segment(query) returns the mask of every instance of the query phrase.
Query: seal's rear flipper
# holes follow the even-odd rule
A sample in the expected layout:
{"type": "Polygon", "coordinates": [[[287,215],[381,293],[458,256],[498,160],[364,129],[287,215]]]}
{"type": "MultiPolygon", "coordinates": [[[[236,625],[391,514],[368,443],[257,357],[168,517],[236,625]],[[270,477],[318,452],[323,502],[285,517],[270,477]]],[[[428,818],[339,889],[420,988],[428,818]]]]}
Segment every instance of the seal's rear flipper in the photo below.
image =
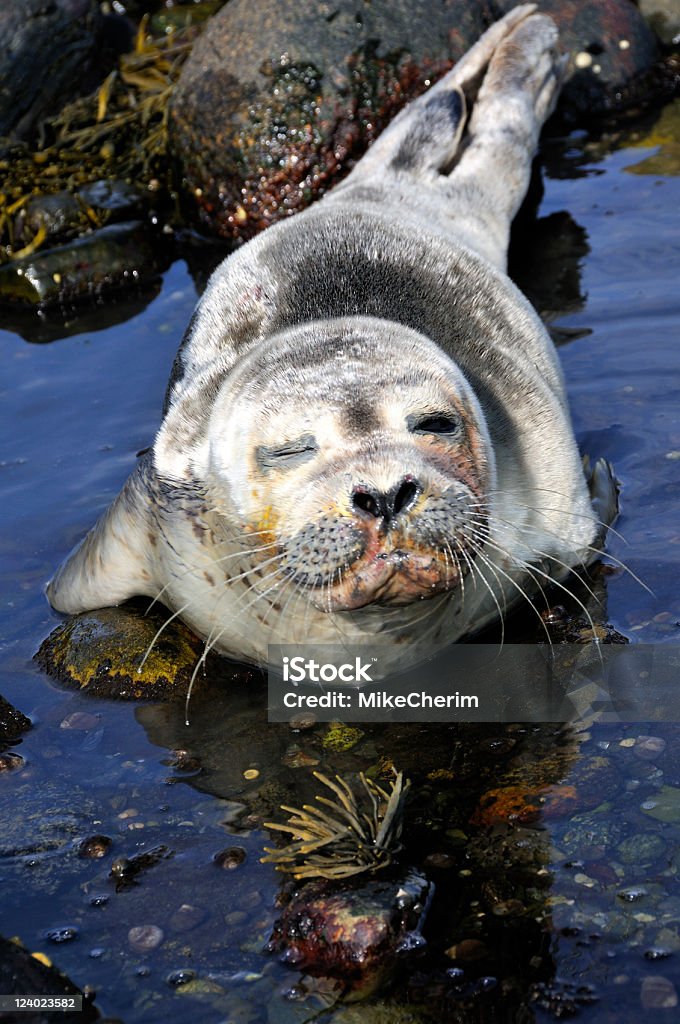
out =
{"type": "Polygon", "coordinates": [[[135,595],[156,596],[158,588],[151,573],[148,556],[145,552],[153,542],[148,510],[149,492],[145,477],[148,473],[147,457],[140,462],[117,498],[61,566],[46,588],[49,602],[58,611],[73,614],[98,608],[118,604],[135,595]]]}
{"type": "Polygon", "coordinates": [[[333,190],[335,195],[348,184],[356,184],[376,174],[381,176],[392,171],[407,171],[419,177],[430,177],[447,171],[456,156],[465,122],[466,107],[473,101],[485,70],[500,45],[518,25],[536,10],[536,4],[523,4],[516,7],[489,28],[453,68],[423,95],[406,106],[380,135],[344,182],[333,190]]]}

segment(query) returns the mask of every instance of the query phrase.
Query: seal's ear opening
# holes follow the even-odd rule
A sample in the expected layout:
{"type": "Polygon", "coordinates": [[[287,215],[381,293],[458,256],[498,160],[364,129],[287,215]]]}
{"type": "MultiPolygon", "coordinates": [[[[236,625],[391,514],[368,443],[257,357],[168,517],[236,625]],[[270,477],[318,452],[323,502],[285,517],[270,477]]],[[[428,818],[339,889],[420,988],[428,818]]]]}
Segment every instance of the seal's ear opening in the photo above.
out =
{"type": "Polygon", "coordinates": [[[47,598],[56,611],[72,614],[118,604],[136,595],[155,596],[157,589],[150,567],[147,551],[152,536],[147,509],[148,489],[143,480],[148,470],[148,457],[142,459],[116,499],[75,549],[70,554],[47,586],[47,598]]]}

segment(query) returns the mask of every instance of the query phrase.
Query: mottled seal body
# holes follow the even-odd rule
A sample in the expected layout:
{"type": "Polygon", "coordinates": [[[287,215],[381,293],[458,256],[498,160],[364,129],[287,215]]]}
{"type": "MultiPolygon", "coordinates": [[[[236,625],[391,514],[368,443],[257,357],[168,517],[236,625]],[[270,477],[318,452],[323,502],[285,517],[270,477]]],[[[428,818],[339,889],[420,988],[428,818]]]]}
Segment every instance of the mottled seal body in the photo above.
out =
{"type": "Polygon", "coordinates": [[[602,504],[613,492],[607,465],[598,463],[591,480],[595,510],[570,424],[562,376],[551,340],[535,312],[505,274],[509,226],[524,196],[541,125],[552,109],[560,72],[554,24],[525,4],[497,23],[444,79],[400,114],[344,182],[311,209],[266,231],[227,259],[212,276],[180,347],[169,387],[163,421],[151,453],[143,457],[116,501],[60,569],[47,590],[56,609],[73,613],[143,594],[159,599],[207,639],[207,645],[239,659],[264,663],[270,643],[375,642],[421,654],[481,627],[552,578],[560,579],[592,560],[601,531],[602,504]]]}

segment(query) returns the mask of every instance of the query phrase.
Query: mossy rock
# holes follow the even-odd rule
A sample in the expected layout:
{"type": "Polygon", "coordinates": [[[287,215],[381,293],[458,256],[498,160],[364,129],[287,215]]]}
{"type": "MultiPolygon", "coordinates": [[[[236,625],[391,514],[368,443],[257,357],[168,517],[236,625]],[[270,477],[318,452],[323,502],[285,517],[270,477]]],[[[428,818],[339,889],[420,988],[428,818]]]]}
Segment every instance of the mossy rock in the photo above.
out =
{"type": "MultiPolygon", "coordinates": [[[[159,630],[169,619],[171,613],[154,608],[147,616],[142,608],[127,606],[120,608],[106,608],[73,616],[54,630],[43,642],[35,657],[40,667],[62,683],[101,696],[135,700],[185,697],[193,672],[204,651],[204,642],[176,619],[169,623],[158,638],[154,639],[159,630]]],[[[207,659],[205,670],[197,673],[194,689],[198,690],[223,662],[214,656],[207,659]]]]}

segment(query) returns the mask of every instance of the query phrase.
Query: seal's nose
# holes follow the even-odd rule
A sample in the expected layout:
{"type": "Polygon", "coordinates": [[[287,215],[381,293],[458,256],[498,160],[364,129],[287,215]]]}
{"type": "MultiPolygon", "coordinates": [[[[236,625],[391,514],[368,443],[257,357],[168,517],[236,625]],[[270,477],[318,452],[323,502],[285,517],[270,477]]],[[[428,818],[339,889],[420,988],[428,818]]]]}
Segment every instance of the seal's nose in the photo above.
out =
{"type": "Polygon", "coordinates": [[[401,514],[407,512],[412,508],[423,489],[419,481],[411,476],[406,476],[394,487],[385,493],[358,484],[353,490],[351,497],[352,508],[364,518],[382,519],[387,524],[401,514]]]}

